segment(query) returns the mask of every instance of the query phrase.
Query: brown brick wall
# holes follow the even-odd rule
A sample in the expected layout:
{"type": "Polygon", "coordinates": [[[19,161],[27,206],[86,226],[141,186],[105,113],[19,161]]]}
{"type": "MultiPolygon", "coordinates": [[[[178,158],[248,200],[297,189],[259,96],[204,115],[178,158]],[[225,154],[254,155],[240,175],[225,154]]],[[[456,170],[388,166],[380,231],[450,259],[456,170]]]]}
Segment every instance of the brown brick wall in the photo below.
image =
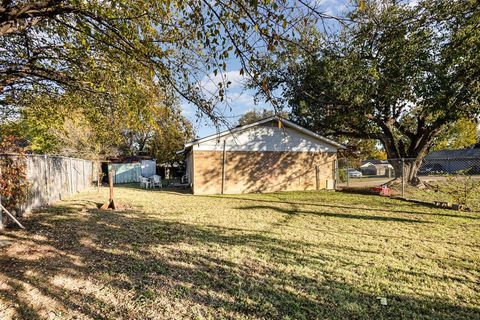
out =
{"type": "Polygon", "coordinates": [[[222,171],[222,165],[223,153],[216,151],[193,151],[193,163],[194,167],[193,172],[193,190],[195,194],[217,194],[221,193],[222,171]]]}
{"type": "MultiPolygon", "coordinates": [[[[336,153],[294,152],[226,152],[225,181],[224,193],[241,193],[304,190],[315,190],[317,186],[317,164],[319,169],[319,189],[326,189],[326,179],[334,179],[336,153]]],[[[218,151],[194,151],[194,182],[193,186],[195,194],[219,194],[222,190],[222,173],[223,153],[218,151]]]]}

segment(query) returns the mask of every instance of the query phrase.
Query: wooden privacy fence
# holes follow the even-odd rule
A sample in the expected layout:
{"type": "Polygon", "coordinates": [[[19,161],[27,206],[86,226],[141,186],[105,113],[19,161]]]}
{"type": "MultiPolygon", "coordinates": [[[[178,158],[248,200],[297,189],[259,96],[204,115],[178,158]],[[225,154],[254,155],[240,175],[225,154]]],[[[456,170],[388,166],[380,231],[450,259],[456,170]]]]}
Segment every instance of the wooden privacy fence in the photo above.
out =
{"type": "MultiPolygon", "coordinates": [[[[26,211],[38,207],[52,203],[65,197],[87,189],[93,186],[94,181],[97,181],[99,169],[98,162],[89,160],[47,155],[26,155],[26,162],[28,186],[28,195],[26,203],[21,207],[22,211],[26,211]]],[[[0,157],[18,157],[15,155],[0,155],[0,157]]]]}

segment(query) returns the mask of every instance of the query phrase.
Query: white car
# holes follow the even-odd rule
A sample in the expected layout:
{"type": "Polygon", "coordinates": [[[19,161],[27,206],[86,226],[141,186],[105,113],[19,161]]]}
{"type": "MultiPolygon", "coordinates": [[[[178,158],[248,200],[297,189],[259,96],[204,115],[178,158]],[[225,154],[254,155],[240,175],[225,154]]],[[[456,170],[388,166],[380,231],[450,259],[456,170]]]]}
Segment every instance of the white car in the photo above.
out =
{"type": "Polygon", "coordinates": [[[348,168],[350,169],[347,169],[348,177],[353,178],[361,178],[363,176],[361,172],[352,168],[348,168]]]}

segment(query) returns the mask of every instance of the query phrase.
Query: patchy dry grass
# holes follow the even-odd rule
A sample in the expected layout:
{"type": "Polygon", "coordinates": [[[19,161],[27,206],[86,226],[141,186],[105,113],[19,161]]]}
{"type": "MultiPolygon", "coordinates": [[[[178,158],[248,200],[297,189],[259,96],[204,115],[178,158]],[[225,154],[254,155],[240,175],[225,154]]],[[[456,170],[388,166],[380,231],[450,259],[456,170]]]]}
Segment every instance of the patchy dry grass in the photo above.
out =
{"type": "Polygon", "coordinates": [[[326,192],[286,193],[232,196],[195,196],[171,192],[147,191],[130,188],[117,188],[116,197],[129,208],[120,212],[100,212],[96,206],[106,199],[106,192],[79,195],[69,201],[35,214],[26,222],[27,231],[10,230],[0,236],[0,243],[6,244],[0,257],[0,318],[39,319],[43,318],[64,319],[184,319],[388,319],[480,319],[479,271],[480,219],[478,214],[434,209],[380,197],[326,192]],[[386,297],[388,305],[382,306],[376,297],[386,297]]]}
{"type": "Polygon", "coordinates": [[[458,203],[458,197],[462,198],[469,209],[476,211],[480,213],[480,184],[479,177],[474,177],[474,181],[476,181],[474,189],[470,190],[471,184],[461,182],[466,178],[458,176],[456,180],[449,180],[446,177],[428,182],[428,186],[424,189],[408,186],[406,187],[405,196],[408,198],[430,202],[438,201],[443,202],[458,203]],[[466,187],[468,196],[463,196],[465,192],[463,189],[466,187]],[[456,186],[452,189],[452,182],[456,186]],[[451,190],[455,190],[455,193],[451,190]]]}

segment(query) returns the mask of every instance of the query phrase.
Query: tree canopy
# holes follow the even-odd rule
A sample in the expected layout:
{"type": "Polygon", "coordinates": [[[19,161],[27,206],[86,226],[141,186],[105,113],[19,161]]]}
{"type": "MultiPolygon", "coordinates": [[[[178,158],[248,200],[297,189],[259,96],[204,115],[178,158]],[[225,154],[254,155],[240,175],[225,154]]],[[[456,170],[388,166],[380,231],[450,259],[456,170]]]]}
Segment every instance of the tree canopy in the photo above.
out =
{"type": "Polygon", "coordinates": [[[11,1],[0,1],[0,121],[3,128],[29,142],[31,151],[57,153],[87,158],[96,158],[121,154],[149,153],[164,161],[177,159],[175,151],[193,134],[189,123],[181,115],[177,105],[181,99],[194,103],[201,113],[218,123],[222,119],[216,108],[218,103],[228,103],[227,94],[230,83],[225,74],[232,58],[237,61],[239,72],[262,87],[264,82],[258,77],[259,57],[286,43],[292,43],[296,36],[296,26],[300,21],[331,18],[317,10],[315,5],[305,1],[292,2],[285,0],[273,1],[225,0],[151,0],[85,1],[81,0],[11,1]]]}
{"type": "Polygon", "coordinates": [[[240,126],[255,122],[256,121],[276,115],[278,115],[285,118],[288,118],[288,113],[286,112],[277,112],[274,110],[262,109],[258,110],[254,109],[246,112],[239,118],[238,123],[240,126]]]}
{"type": "Polygon", "coordinates": [[[111,94],[97,94],[94,99],[82,91],[68,90],[54,97],[40,93],[24,98],[19,118],[6,126],[9,131],[27,142],[31,151],[39,153],[50,153],[92,159],[100,159],[122,155],[149,155],[161,161],[178,160],[175,154],[193,134],[190,123],[182,115],[176,99],[166,94],[156,83],[146,70],[134,72],[130,70],[111,70],[111,72],[91,75],[104,78],[96,80],[111,94]]]}
{"type": "Polygon", "coordinates": [[[284,99],[280,101],[292,107],[292,117],[301,124],[323,134],[362,139],[375,139],[381,142],[389,158],[415,158],[408,172],[409,181],[415,182],[419,163],[433,145],[436,138],[453,123],[462,118],[473,119],[480,113],[480,26],[479,3],[475,1],[422,1],[415,5],[386,0],[382,1],[365,1],[348,15],[351,21],[328,39],[311,28],[305,28],[303,36],[310,45],[309,51],[300,51],[294,47],[284,51],[279,50],[274,58],[265,59],[264,63],[270,90],[282,91],[284,99]]]}
{"type": "Polygon", "coordinates": [[[444,130],[436,137],[433,143],[431,150],[454,149],[458,149],[470,147],[474,145],[479,142],[479,138],[477,126],[477,122],[473,119],[462,118],[458,120],[445,126],[444,130]]]}
{"type": "Polygon", "coordinates": [[[237,59],[241,66],[239,73],[247,74],[257,82],[262,82],[256,75],[256,61],[260,54],[271,50],[294,37],[296,24],[308,13],[314,12],[317,18],[327,18],[306,1],[292,3],[288,1],[211,0],[131,0],[107,1],[98,0],[86,1],[79,0],[13,1],[0,1],[0,100],[3,112],[18,113],[18,102],[24,92],[32,91],[55,95],[68,89],[87,91],[91,94],[109,92],[90,75],[94,69],[99,73],[122,69],[147,68],[159,86],[176,95],[194,103],[205,114],[217,120],[219,116],[214,107],[218,102],[225,101],[226,90],[230,84],[224,73],[231,58],[237,59]],[[211,79],[215,88],[209,92],[205,87],[205,79],[211,79]]]}

